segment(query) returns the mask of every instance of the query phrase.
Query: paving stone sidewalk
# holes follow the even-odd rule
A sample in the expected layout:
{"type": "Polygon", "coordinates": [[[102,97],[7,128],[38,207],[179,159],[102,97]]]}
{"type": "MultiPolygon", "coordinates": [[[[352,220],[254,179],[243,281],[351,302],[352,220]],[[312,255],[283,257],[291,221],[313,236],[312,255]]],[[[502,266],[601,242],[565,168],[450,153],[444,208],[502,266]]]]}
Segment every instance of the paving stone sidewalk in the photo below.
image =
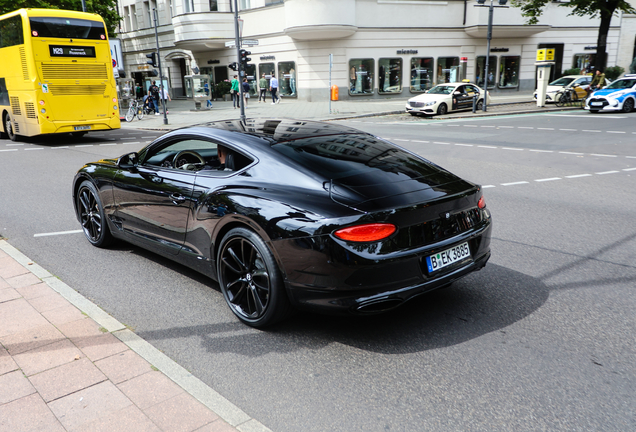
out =
{"type": "Polygon", "coordinates": [[[0,432],[84,431],[127,432],[135,431],[264,432],[269,430],[243,412],[82,296],[43,269],[0,238],[0,432]]]}

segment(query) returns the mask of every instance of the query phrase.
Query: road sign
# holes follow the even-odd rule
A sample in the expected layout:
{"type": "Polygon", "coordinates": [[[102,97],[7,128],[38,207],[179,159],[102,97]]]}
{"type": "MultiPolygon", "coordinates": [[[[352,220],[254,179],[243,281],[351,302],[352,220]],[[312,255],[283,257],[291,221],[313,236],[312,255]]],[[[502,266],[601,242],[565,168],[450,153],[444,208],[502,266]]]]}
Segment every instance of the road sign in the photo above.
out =
{"type": "Polygon", "coordinates": [[[255,46],[259,45],[259,41],[257,40],[242,40],[242,42],[241,42],[243,46],[255,46]]]}
{"type": "Polygon", "coordinates": [[[227,41],[229,42],[225,42],[225,47],[230,48],[235,47],[235,41],[227,41]]]}

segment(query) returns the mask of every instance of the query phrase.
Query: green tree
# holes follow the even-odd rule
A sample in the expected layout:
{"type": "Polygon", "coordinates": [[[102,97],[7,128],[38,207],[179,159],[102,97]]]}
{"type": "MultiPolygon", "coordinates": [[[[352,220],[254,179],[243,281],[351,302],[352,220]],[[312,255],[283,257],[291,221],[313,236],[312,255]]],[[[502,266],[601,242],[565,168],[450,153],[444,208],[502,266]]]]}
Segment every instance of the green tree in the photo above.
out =
{"type": "MultiPolygon", "coordinates": [[[[18,9],[25,8],[62,9],[67,10],[82,11],[82,0],[0,0],[0,14],[4,14],[18,9]]],[[[119,25],[121,18],[118,14],[115,0],[86,0],[86,12],[95,13],[99,14],[104,20],[110,37],[115,37],[115,31],[119,25]]]]}
{"type": "MultiPolygon", "coordinates": [[[[633,14],[636,10],[625,0],[570,0],[569,2],[559,3],[559,6],[572,8],[572,12],[568,15],[585,16],[592,18],[600,18],[600,24],[597,39],[597,53],[594,65],[595,69],[601,69],[605,67],[607,38],[611,19],[615,12],[620,11],[633,14]]],[[[553,1],[551,0],[512,0],[511,4],[516,7],[519,7],[528,24],[537,24],[545,6],[553,1]]]]}

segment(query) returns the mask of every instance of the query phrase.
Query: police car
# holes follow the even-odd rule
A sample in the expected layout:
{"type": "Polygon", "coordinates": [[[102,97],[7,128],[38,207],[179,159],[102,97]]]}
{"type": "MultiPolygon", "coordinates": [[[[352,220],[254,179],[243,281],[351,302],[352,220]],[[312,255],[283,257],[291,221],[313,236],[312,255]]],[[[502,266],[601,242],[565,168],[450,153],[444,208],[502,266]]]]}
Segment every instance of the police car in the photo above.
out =
{"type": "Polygon", "coordinates": [[[610,85],[600,90],[594,91],[586,101],[585,108],[592,113],[596,113],[602,111],[622,111],[627,113],[633,111],[636,105],[636,74],[626,74],[625,76],[612,82],[610,85]]]}

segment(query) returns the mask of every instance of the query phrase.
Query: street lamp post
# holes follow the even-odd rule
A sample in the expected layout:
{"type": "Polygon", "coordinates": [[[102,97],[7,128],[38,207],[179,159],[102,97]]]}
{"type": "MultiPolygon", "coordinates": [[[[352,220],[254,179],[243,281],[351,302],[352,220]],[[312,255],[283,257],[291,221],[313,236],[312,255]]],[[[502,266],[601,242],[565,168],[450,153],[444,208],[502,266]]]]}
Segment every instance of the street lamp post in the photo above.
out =
{"type": "Polygon", "coordinates": [[[489,7],[488,23],[487,32],[487,48],[485,65],[484,72],[484,94],[483,111],[486,112],[487,110],[488,86],[490,50],[492,35],[492,27],[493,23],[494,7],[506,7],[507,0],[498,0],[499,6],[495,6],[493,0],[490,0],[490,5],[486,5],[484,4],[486,0],[477,0],[478,5],[477,3],[476,7],[489,7]]]}

